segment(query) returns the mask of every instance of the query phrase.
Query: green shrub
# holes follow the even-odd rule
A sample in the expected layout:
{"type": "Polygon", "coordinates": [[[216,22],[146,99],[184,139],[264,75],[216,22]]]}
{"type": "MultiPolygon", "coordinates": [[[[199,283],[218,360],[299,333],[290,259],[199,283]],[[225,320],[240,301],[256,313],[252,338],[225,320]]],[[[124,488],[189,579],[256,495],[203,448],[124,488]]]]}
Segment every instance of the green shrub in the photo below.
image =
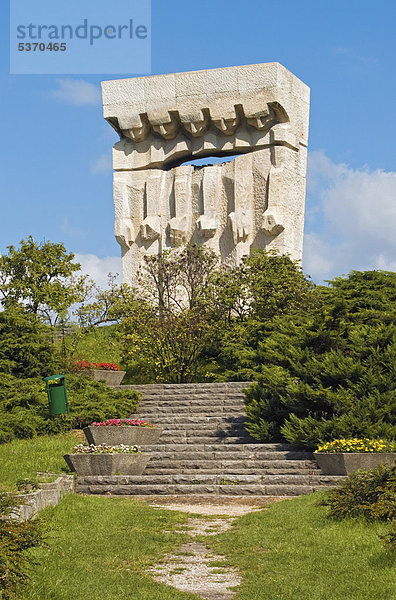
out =
{"type": "Polygon", "coordinates": [[[36,316],[23,313],[18,309],[0,311],[0,372],[7,373],[17,377],[27,378],[45,376],[49,374],[54,367],[51,336],[51,331],[36,316]]]}
{"type": "Polygon", "coordinates": [[[395,519],[392,523],[391,528],[389,532],[383,536],[380,536],[380,539],[382,539],[385,547],[391,550],[396,550],[396,521],[395,519]]]}
{"type": "Polygon", "coordinates": [[[67,390],[70,407],[70,415],[71,425],[76,428],[88,426],[94,421],[102,421],[111,418],[124,418],[136,411],[140,395],[136,392],[132,390],[117,390],[112,388],[101,382],[95,381],[91,377],[82,375],[67,375],[66,380],[67,390]]]}
{"type": "Polygon", "coordinates": [[[362,516],[369,520],[387,520],[396,519],[396,466],[390,466],[380,465],[375,469],[367,471],[360,471],[353,473],[341,484],[336,488],[328,492],[323,504],[330,507],[329,515],[338,519],[362,516]]]}
{"type": "Polygon", "coordinates": [[[334,280],[329,288],[320,288],[321,302],[320,307],[293,315],[278,316],[261,328],[255,349],[244,353],[245,369],[257,381],[248,389],[247,398],[248,430],[257,439],[264,442],[285,440],[299,447],[311,450],[328,441],[345,438],[382,438],[392,440],[396,438],[396,398],[394,384],[396,373],[396,273],[372,272],[353,272],[347,279],[339,278],[334,280]]]}
{"type": "Polygon", "coordinates": [[[43,380],[37,378],[27,379],[20,379],[8,374],[0,373],[0,444],[16,438],[31,438],[37,435],[62,433],[73,427],[77,428],[86,426],[93,421],[100,421],[108,418],[125,417],[136,410],[139,396],[134,390],[120,391],[113,389],[87,376],[70,374],[66,376],[66,385],[70,409],[70,415],[58,415],[51,418],[49,414],[47,396],[43,380]]]}
{"type": "Polygon", "coordinates": [[[41,543],[42,537],[39,522],[30,520],[25,522],[13,521],[9,516],[11,510],[17,503],[17,497],[0,492],[0,597],[5,600],[10,600],[17,597],[15,593],[17,584],[26,583],[28,579],[27,571],[29,567],[29,559],[26,555],[25,551],[30,548],[37,546],[41,543]]]}

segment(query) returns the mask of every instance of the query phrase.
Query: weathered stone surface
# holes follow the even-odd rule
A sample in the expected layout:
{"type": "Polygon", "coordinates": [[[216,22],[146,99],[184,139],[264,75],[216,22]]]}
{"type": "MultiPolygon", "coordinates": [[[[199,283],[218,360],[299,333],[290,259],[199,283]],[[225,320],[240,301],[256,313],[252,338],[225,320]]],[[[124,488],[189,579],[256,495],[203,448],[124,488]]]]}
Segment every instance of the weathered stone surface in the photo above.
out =
{"type": "Polygon", "coordinates": [[[102,381],[108,385],[112,387],[120,385],[127,371],[116,371],[100,369],[89,369],[84,371],[84,374],[90,376],[97,381],[102,381]]]}
{"type": "MultiPolygon", "coordinates": [[[[61,499],[66,493],[74,492],[75,480],[72,475],[61,475],[53,482],[48,483],[44,482],[38,484],[38,490],[30,493],[21,495],[20,500],[24,503],[12,509],[12,517],[20,521],[24,521],[37,515],[41,510],[48,506],[54,506],[58,504],[61,499]]],[[[45,475],[43,472],[39,475],[45,475]]]]}
{"type": "Polygon", "coordinates": [[[140,445],[153,444],[157,443],[162,433],[163,429],[158,427],[122,426],[89,426],[83,430],[89,444],[99,445],[104,444],[112,446],[123,444],[124,445],[140,445]]]}
{"type": "Polygon", "coordinates": [[[163,250],[190,241],[203,244],[216,252],[223,262],[236,266],[252,248],[275,249],[301,260],[304,217],[306,150],[308,139],[309,88],[279,63],[268,63],[103,82],[104,116],[121,136],[113,151],[115,218],[115,235],[122,248],[124,281],[133,284],[145,254],[156,254],[163,250]],[[238,155],[233,161],[200,167],[181,164],[192,158],[238,155]]]}
{"type": "Polygon", "coordinates": [[[150,454],[65,454],[64,458],[69,467],[79,475],[113,475],[117,473],[128,475],[134,475],[141,474],[144,470],[150,457],[150,454]]]}
{"type": "Polygon", "coordinates": [[[315,459],[323,474],[332,475],[348,475],[359,470],[367,470],[375,468],[381,464],[391,465],[396,463],[396,453],[314,453],[315,459]]]}

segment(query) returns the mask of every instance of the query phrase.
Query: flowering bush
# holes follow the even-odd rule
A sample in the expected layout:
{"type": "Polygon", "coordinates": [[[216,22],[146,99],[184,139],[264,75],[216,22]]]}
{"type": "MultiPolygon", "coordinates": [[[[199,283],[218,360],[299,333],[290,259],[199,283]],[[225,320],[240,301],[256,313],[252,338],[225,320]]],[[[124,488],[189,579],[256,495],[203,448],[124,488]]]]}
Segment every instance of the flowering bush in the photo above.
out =
{"type": "Polygon", "coordinates": [[[155,425],[146,422],[146,421],[138,419],[111,419],[101,422],[93,422],[91,426],[129,426],[150,427],[155,427],[155,425]]]}
{"type": "Polygon", "coordinates": [[[350,439],[337,439],[331,442],[326,443],[318,448],[315,452],[326,453],[366,453],[371,452],[375,453],[396,452],[396,444],[382,439],[378,440],[366,438],[363,439],[354,438],[350,439]]]}
{"type": "Polygon", "coordinates": [[[73,452],[79,454],[132,454],[140,452],[140,447],[136,445],[132,446],[124,445],[122,444],[113,446],[109,446],[105,444],[101,444],[97,446],[93,444],[89,445],[82,444],[78,444],[73,448],[73,452]]]}
{"type": "Polygon", "coordinates": [[[96,369],[103,370],[118,371],[120,370],[117,364],[113,363],[104,363],[88,362],[84,360],[80,361],[75,362],[75,367],[80,370],[87,369],[96,369]]]}

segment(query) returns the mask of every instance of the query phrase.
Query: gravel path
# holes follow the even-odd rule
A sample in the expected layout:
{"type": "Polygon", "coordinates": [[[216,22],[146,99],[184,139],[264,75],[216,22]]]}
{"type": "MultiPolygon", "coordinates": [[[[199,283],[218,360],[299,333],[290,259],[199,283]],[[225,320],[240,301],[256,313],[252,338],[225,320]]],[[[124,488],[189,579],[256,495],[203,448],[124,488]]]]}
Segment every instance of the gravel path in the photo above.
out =
{"type": "Polygon", "coordinates": [[[155,581],[168,585],[183,591],[193,593],[206,600],[231,600],[235,593],[232,588],[239,586],[241,582],[241,576],[236,570],[228,565],[226,557],[212,553],[210,549],[202,543],[193,540],[195,536],[209,536],[224,532],[231,528],[233,521],[238,517],[253,511],[263,509],[267,505],[282,498],[272,498],[260,503],[247,503],[229,502],[225,504],[220,502],[201,503],[177,503],[170,500],[166,503],[150,503],[154,508],[181,511],[193,514],[179,533],[187,533],[192,539],[190,543],[183,544],[177,552],[165,555],[164,561],[148,570],[155,581]],[[212,516],[219,516],[215,519],[200,518],[195,515],[212,516]]]}
{"type": "MultiPolygon", "coordinates": [[[[226,564],[224,556],[214,554],[204,544],[192,541],[181,546],[178,552],[166,555],[163,562],[149,570],[154,580],[176,588],[182,591],[193,593],[206,600],[231,600],[234,594],[230,588],[240,586],[241,578],[237,571],[226,564]]],[[[179,532],[186,533],[193,538],[198,535],[215,535],[229,529],[235,517],[211,520],[195,518],[189,518],[185,530],[179,532]]]]}

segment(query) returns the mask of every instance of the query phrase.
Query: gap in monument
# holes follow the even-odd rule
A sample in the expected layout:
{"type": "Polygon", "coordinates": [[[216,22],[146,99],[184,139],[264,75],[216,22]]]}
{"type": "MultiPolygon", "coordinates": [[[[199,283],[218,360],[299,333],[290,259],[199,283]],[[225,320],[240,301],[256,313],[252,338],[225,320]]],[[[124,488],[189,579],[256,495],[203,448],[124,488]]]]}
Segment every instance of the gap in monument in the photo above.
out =
{"type": "Polygon", "coordinates": [[[217,154],[210,154],[194,158],[190,158],[186,160],[174,160],[166,163],[165,168],[167,170],[178,166],[182,166],[191,165],[195,167],[201,168],[204,166],[210,166],[214,164],[219,164],[233,161],[237,157],[246,154],[241,152],[235,153],[220,152],[217,154]]]}
{"type": "Polygon", "coordinates": [[[214,164],[219,164],[232,161],[241,154],[236,154],[234,155],[220,157],[216,156],[211,156],[203,158],[198,158],[187,161],[183,163],[182,162],[183,166],[190,165],[199,167],[206,166],[210,166],[214,164]]]}

